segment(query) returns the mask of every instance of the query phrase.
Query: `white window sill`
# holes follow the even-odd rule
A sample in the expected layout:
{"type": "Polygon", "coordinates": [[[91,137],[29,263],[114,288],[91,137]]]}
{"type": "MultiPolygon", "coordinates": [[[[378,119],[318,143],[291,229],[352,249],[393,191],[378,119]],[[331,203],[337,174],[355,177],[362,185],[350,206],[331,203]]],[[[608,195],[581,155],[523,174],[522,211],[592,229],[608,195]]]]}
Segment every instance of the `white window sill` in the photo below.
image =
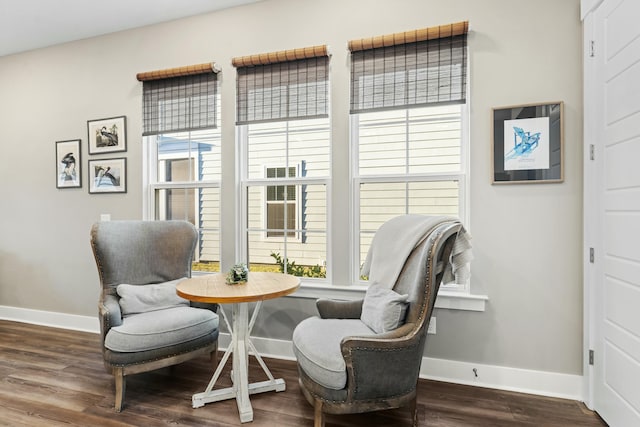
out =
{"type": "MultiPolygon", "coordinates": [[[[349,300],[354,299],[363,298],[366,288],[365,286],[331,286],[307,282],[303,282],[300,288],[294,293],[288,296],[292,298],[305,298],[309,299],[328,298],[349,300]]],[[[478,295],[440,290],[435,304],[435,308],[474,311],[485,311],[485,306],[489,296],[483,295],[478,295]]]]}

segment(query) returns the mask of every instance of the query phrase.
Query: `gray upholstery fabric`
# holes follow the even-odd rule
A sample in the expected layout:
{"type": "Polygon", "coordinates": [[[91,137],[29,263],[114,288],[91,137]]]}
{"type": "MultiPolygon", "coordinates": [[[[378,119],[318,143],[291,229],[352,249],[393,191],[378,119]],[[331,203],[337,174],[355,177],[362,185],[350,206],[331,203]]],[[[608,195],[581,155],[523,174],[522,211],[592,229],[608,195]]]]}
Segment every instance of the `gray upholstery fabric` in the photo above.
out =
{"type": "MultiPolygon", "coordinates": [[[[395,292],[406,297],[408,304],[404,324],[388,332],[377,334],[373,330],[368,334],[357,330],[360,316],[366,319],[369,309],[363,300],[353,301],[317,300],[317,307],[321,318],[315,317],[303,320],[295,329],[293,335],[294,352],[298,361],[300,389],[307,399],[315,408],[316,425],[323,425],[323,413],[342,414],[355,413],[394,408],[415,404],[416,388],[425,343],[427,339],[426,332],[442,277],[450,266],[448,262],[456,237],[463,225],[458,221],[443,217],[417,246],[411,249],[393,286],[395,292]]],[[[414,425],[417,425],[417,413],[414,406],[414,425]]],[[[406,220],[421,220],[417,215],[406,220]]],[[[360,327],[369,329],[363,322],[360,327]]]]}
{"type": "Polygon", "coordinates": [[[211,342],[216,342],[219,335],[218,330],[214,330],[208,335],[178,344],[157,349],[135,352],[122,352],[112,351],[105,347],[103,352],[104,362],[110,366],[117,367],[139,366],[151,361],[155,361],[165,359],[169,356],[176,356],[190,353],[197,350],[211,346],[211,342]]]}
{"type": "MultiPolygon", "coordinates": [[[[118,326],[122,324],[122,314],[117,295],[111,295],[107,294],[99,303],[99,312],[101,316],[101,326],[106,327],[111,327],[118,326]]],[[[104,331],[102,335],[104,336],[104,331]]]]}
{"type": "Polygon", "coordinates": [[[340,344],[343,338],[349,336],[368,336],[376,334],[359,319],[321,319],[317,317],[312,317],[304,320],[295,328],[293,335],[294,352],[301,368],[312,378],[319,383],[328,388],[339,390],[345,387],[347,379],[345,362],[341,352],[340,344]]]}
{"type": "Polygon", "coordinates": [[[139,285],[119,284],[116,289],[120,298],[119,302],[122,314],[126,315],[158,310],[179,306],[189,306],[189,301],[177,295],[176,290],[176,285],[185,278],[182,278],[174,280],[155,284],[143,285],[139,285]]]}
{"type": "Polygon", "coordinates": [[[102,352],[106,369],[115,376],[115,408],[118,412],[122,409],[127,376],[181,363],[194,357],[210,354],[215,362],[219,329],[216,304],[198,303],[196,309],[175,294],[175,282],[191,276],[191,265],[198,238],[198,232],[192,224],[186,221],[108,221],[94,224],[91,230],[91,246],[95,259],[100,281],[101,291],[98,307],[102,342],[102,352]]]}
{"type": "MultiPolygon", "coordinates": [[[[304,369],[298,363],[299,382],[305,385],[301,390],[304,394],[307,390],[312,396],[320,396],[328,401],[343,402],[347,400],[349,391],[346,387],[339,390],[323,386],[310,377],[304,369]]],[[[322,409],[331,409],[328,405],[327,408],[322,409]]]]}
{"type": "Polygon", "coordinates": [[[192,256],[197,242],[197,232],[191,224],[183,221],[108,221],[94,224],[92,231],[92,243],[102,281],[105,286],[114,287],[121,283],[134,284],[147,284],[164,282],[184,277],[190,277],[192,256]]]}
{"type": "Polygon", "coordinates": [[[374,284],[369,286],[366,292],[362,308],[361,320],[376,333],[382,333],[391,331],[397,328],[404,323],[408,302],[408,294],[400,295],[394,291],[374,284]]]}
{"type": "Polygon", "coordinates": [[[125,316],[122,325],[110,329],[105,338],[105,347],[113,351],[124,352],[135,352],[160,348],[182,343],[210,334],[214,330],[218,328],[218,316],[209,310],[199,309],[183,306],[125,316]]]}
{"type": "Polygon", "coordinates": [[[316,307],[321,318],[331,318],[354,319],[360,319],[361,317],[363,299],[355,300],[350,300],[346,301],[323,298],[316,300],[316,307]]]}

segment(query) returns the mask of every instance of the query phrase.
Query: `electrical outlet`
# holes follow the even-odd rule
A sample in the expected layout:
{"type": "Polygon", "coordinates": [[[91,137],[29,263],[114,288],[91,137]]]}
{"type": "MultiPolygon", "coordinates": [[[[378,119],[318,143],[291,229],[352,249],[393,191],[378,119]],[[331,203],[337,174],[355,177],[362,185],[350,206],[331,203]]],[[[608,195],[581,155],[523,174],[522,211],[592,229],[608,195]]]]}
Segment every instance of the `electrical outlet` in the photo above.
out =
{"type": "Polygon", "coordinates": [[[100,221],[110,221],[111,219],[111,215],[107,213],[108,214],[100,214],[100,221]]]}
{"type": "Polygon", "coordinates": [[[436,334],[436,317],[434,316],[432,316],[430,320],[430,321],[427,332],[429,334],[436,334]]]}

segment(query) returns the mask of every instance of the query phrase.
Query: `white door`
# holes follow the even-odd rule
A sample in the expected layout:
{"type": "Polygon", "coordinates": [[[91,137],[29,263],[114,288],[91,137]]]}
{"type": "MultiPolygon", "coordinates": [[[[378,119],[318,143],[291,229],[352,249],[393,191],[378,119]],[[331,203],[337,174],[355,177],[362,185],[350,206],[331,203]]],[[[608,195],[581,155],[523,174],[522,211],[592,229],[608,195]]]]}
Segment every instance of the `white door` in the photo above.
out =
{"type": "Polygon", "coordinates": [[[594,109],[596,117],[595,134],[596,205],[595,220],[595,257],[592,296],[594,338],[593,407],[611,427],[625,427],[640,426],[640,0],[605,0],[596,10],[594,16],[594,45],[596,105],[594,109]]]}

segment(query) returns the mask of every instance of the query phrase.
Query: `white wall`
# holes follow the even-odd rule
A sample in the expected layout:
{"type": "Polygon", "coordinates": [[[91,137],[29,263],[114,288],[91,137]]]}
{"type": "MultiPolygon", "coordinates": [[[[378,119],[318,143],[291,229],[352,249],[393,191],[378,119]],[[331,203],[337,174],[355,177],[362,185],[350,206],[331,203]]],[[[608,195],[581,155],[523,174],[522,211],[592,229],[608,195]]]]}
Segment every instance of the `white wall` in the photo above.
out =
{"type": "MultiPolygon", "coordinates": [[[[430,337],[426,353],[429,357],[579,375],[582,369],[582,231],[582,160],[581,31],[578,0],[407,0],[385,1],[357,0],[266,0],[256,4],[163,24],[0,58],[0,122],[2,131],[0,165],[0,305],[95,317],[98,281],[88,239],[90,225],[104,212],[116,220],[142,217],[141,84],[135,80],[135,73],[216,60],[222,68],[223,207],[222,220],[228,224],[234,222],[234,121],[235,71],[229,61],[235,56],[328,43],[331,53],[333,168],[335,182],[348,183],[348,101],[349,87],[348,40],[465,20],[470,20],[469,44],[471,79],[471,231],[474,237],[473,288],[491,298],[485,313],[437,310],[437,335],[430,337]],[[565,101],[565,182],[561,184],[491,186],[491,108],[510,104],[565,101]],[[126,114],[128,130],[128,190],[127,194],[88,195],[86,173],[86,121],[126,114]],[[59,190],[55,187],[55,141],[76,138],[83,139],[83,188],[59,190]]],[[[257,335],[288,340],[297,321],[315,313],[311,300],[289,298],[267,303],[257,335]]],[[[349,220],[344,207],[349,205],[348,184],[333,187],[333,234],[349,235],[349,220]]],[[[337,283],[346,284],[349,276],[348,247],[334,250],[331,261],[337,283]]],[[[223,231],[223,268],[234,262],[235,246],[233,232],[225,227],[223,231]]]]}

